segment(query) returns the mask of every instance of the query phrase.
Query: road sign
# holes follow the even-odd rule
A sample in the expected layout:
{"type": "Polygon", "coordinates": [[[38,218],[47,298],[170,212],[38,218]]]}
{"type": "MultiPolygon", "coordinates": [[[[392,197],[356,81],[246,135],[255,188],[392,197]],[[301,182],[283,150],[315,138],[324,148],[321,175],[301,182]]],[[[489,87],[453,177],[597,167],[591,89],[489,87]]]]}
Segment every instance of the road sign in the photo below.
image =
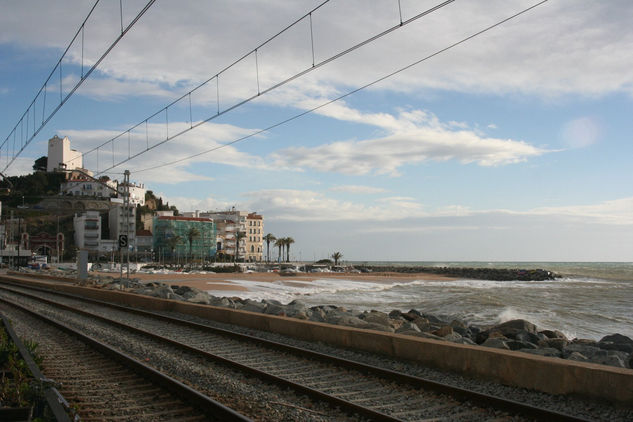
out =
{"type": "Polygon", "coordinates": [[[128,236],[126,235],[119,235],[118,242],[119,249],[120,248],[126,248],[128,245],[128,236]]]}

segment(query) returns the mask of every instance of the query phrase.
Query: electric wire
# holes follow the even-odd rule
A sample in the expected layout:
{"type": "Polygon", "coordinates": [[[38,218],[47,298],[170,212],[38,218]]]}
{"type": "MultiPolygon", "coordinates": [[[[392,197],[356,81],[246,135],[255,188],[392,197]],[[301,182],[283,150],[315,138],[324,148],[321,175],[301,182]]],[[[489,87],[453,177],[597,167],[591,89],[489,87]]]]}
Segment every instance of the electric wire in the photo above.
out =
{"type": "Polygon", "coordinates": [[[150,0],[130,23],[124,29],[121,25],[121,32],[118,36],[95,63],[83,74],[83,32],[87,21],[92,14],[100,0],[97,0],[87,16],[46,80],[32,101],[5,140],[0,146],[0,153],[5,145],[7,145],[6,157],[9,158],[9,147],[7,144],[13,133],[14,145],[18,126],[23,125],[25,116],[27,120],[27,136],[28,138],[29,110],[33,109],[33,134],[22,144],[20,149],[16,154],[13,150],[13,156],[3,169],[3,172],[7,170],[15,160],[24,150],[83,83],[101,63],[110,52],[154,3],[157,0],[150,0]],[[65,97],[62,96],[62,72],[61,68],[63,59],[80,33],[82,36],[82,74],[75,86],[69,91],[65,97]],[[57,105],[46,118],[44,118],[45,110],[46,93],[48,89],[48,83],[59,68],[60,77],[60,101],[57,105]],[[41,125],[35,130],[35,105],[38,98],[43,93],[44,100],[41,125]]]}
{"type": "MultiPolygon", "coordinates": [[[[194,124],[191,121],[191,126],[171,136],[167,135],[165,139],[133,155],[128,155],[128,157],[119,162],[101,170],[97,170],[97,174],[102,174],[127,162],[192,130],[233,110],[253,100],[258,97],[267,93],[299,78],[382,37],[452,3],[457,0],[446,0],[424,11],[417,14],[401,23],[399,22],[395,25],[317,63],[308,68],[293,75],[252,96],[241,101],[209,117],[194,124]]],[[[186,97],[205,84],[214,79],[219,80],[220,72],[191,91],[185,94],[149,117],[89,151],[83,154],[82,157],[99,150],[110,143],[114,143],[115,140],[145,123],[152,118],[163,112],[166,112],[168,108],[186,97]]],[[[297,22],[306,17],[311,16],[312,11],[297,20],[297,22]]],[[[242,57],[247,57],[255,51],[255,49],[242,57]]],[[[231,67],[229,65],[225,70],[231,67]]]]}
{"type": "Polygon", "coordinates": [[[213,148],[176,160],[139,170],[134,170],[135,174],[173,165],[210,153],[235,144],[276,128],[304,116],[312,113],[331,104],[343,99],[392,77],[417,65],[458,46],[503,24],[547,2],[549,0],[542,0],[542,1],[520,11],[500,21],[466,37],[450,45],[411,63],[377,79],[312,108],[292,116],[262,129],[257,130],[249,134],[213,148]]]}

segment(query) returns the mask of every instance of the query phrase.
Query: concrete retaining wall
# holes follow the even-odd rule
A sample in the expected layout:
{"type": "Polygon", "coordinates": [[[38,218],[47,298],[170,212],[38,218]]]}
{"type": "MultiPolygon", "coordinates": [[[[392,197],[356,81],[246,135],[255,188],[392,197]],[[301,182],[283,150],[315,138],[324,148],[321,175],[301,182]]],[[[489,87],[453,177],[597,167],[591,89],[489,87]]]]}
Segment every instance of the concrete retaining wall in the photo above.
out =
{"type": "Polygon", "coordinates": [[[633,370],[559,359],[468,345],[461,345],[448,342],[326,324],[230,309],[155,298],[122,292],[75,286],[68,283],[42,282],[7,276],[0,277],[0,281],[15,282],[42,287],[92,298],[155,311],[173,311],[250,328],[269,331],[308,341],[319,341],[336,346],[351,348],[419,362],[429,366],[492,380],[505,384],[532,389],[554,394],[575,394],[633,405],[633,370]]]}

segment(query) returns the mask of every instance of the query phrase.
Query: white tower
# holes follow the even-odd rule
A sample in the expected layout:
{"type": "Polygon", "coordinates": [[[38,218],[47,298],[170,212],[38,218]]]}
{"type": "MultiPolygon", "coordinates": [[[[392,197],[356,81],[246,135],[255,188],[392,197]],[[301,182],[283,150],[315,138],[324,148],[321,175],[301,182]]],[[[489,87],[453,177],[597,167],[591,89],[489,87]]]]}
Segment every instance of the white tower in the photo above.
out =
{"type": "Polygon", "coordinates": [[[48,141],[47,172],[51,172],[59,168],[64,168],[70,170],[84,167],[83,166],[82,153],[70,148],[70,141],[68,137],[61,139],[56,135],[48,141]]]}

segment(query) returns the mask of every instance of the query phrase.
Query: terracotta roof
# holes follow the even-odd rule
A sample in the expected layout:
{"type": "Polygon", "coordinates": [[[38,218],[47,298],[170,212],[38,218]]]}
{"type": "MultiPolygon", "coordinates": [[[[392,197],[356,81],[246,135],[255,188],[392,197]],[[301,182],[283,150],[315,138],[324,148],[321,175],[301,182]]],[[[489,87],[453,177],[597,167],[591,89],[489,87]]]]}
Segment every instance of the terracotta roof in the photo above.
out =
{"type": "Polygon", "coordinates": [[[262,216],[255,213],[251,213],[246,217],[249,219],[262,220],[262,216]]]}

